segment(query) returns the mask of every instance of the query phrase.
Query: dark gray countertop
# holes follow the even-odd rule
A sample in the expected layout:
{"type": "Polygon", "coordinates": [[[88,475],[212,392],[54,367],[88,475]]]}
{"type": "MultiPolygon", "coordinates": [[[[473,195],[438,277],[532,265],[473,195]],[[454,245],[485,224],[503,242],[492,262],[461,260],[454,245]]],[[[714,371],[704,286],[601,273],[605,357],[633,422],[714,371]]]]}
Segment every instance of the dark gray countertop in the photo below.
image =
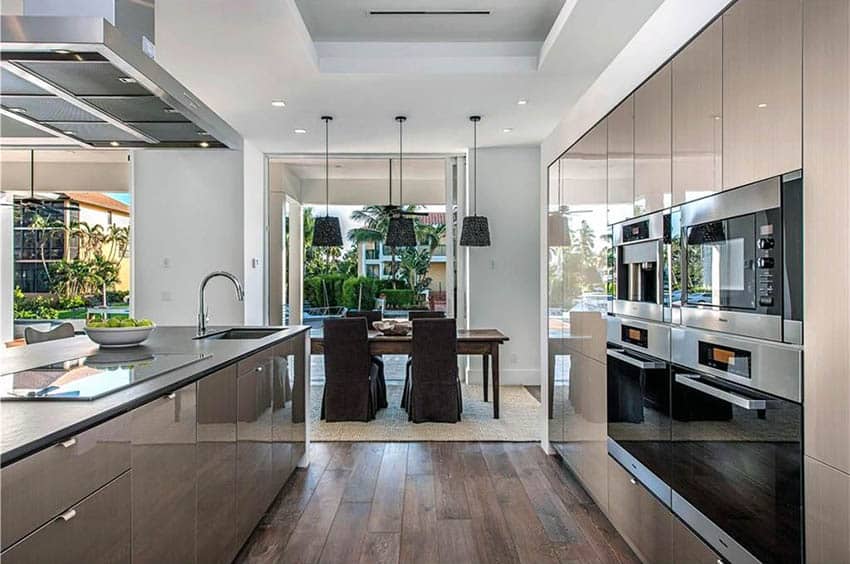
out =
{"type": "MultiPolygon", "coordinates": [[[[309,326],[292,326],[261,339],[247,340],[191,339],[195,334],[195,327],[157,327],[143,346],[153,353],[204,353],[212,356],[92,401],[3,401],[0,405],[0,466],[5,466],[100,423],[181,387],[253,353],[308,331],[309,326]]],[[[5,374],[84,356],[96,352],[99,347],[84,335],[73,338],[0,351],[0,373],[5,374]]]]}

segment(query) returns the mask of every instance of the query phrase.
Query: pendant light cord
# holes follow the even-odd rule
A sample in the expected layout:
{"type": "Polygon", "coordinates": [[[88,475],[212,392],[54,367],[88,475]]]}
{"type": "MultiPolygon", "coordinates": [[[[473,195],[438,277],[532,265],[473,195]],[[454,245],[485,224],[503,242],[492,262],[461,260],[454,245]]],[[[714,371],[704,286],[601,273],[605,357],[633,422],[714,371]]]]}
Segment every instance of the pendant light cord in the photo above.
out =
{"type": "Polygon", "coordinates": [[[403,208],[403,124],[406,118],[402,117],[397,117],[399,125],[399,181],[400,195],[399,208],[403,208]]]}
{"type": "Polygon", "coordinates": [[[323,118],[325,122],[326,134],[325,161],[326,169],[326,217],[330,216],[329,215],[329,124],[330,118],[324,116],[323,118]]]}
{"type": "Polygon", "coordinates": [[[477,217],[477,174],[478,170],[477,157],[477,126],[478,120],[473,120],[474,132],[474,200],[473,215],[477,217]]]}
{"type": "Polygon", "coordinates": [[[31,149],[30,154],[30,170],[31,192],[31,199],[35,200],[34,195],[34,150],[31,149]]]}

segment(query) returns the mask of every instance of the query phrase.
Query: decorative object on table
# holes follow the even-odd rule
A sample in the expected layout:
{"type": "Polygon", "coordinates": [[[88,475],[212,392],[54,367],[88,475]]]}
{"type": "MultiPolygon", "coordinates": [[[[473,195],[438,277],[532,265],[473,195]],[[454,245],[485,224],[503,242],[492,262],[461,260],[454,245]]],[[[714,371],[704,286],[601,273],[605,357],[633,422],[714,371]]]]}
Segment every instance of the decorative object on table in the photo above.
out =
{"type": "Polygon", "coordinates": [[[460,246],[467,246],[486,247],[491,245],[490,234],[488,220],[485,216],[481,216],[477,215],[477,175],[478,171],[477,154],[477,125],[482,116],[474,115],[469,118],[473,125],[474,134],[473,163],[474,172],[473,177],[473,215],[464,218],[462,226],[460,242],[460,246]]]}
{"type": "MultiPolygon", "coordinates": [[[[396,116],[395,120],[399,123],[399,206],[388,206],[390,215],[385,242],[386,246],[395,248],[402,247],[415,247],[417,243],[414,224],[411,216],[427,215],[428,214],[403,210],[403,125],[407,118],[403,116],[396,116]]],[[[390,176],[391,174],[391,163],[390,165],[390,176]]],[[[391,185],[390,187],[390,198],[391,196],[391,185]]]]}
{"type": "Polygon", "coordinates": [[[412,329],[412,323],[407,320],[384,320],[372,323],[374,328],[387,336],[404,336],[409,334],[412,329]]]}
{"type": "Polygon", "coordinates": [[[87,324],[85,328],[86,333],[91,340],[105,348],[131,347],[139,345],[147,339],[156,327],[152,321],[145,319],[140,320],[111,318],[107,321],[99,322],[94,321],[87,324]]]}
{"type": "Polygon", "coordinates": [[[324,217],[319,217],[315,219],[312,246],[317,247],[341,247],[343,244],[340,225],[339,218],[329,216],[329,122],[334,119],[330,116],[321,116],[325,124],[326,141],[325,153],[326,213],[324,217]]]}

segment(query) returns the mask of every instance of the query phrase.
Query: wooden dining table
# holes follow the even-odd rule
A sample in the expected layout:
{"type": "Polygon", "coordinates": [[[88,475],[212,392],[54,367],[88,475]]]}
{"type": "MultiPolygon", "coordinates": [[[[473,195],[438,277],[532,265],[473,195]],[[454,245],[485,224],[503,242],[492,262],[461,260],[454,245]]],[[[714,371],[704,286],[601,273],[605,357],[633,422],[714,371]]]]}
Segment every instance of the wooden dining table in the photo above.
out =
{"type": "MultiPolygon", "coordinates": [[[[488,403],[488,380],[492,363],[493,409],[493,415],[494,419],[499,419],[499,393],[500,379],[499,368],[499,347],[510,339],[506,335],[497,329],[462,329],[457,331],[457,354],[462,355],[482,355],[483,393],[483,400],[488,403]]],[[[408,355],[412,353],[412,336],[388,336],[376,331],[369,331],[369,352],[373,355],[391,354],[396,355],[408,355]]],[[[311,334],[311,354],[324,354],[324,339],[322,334],[311,334]]]]}

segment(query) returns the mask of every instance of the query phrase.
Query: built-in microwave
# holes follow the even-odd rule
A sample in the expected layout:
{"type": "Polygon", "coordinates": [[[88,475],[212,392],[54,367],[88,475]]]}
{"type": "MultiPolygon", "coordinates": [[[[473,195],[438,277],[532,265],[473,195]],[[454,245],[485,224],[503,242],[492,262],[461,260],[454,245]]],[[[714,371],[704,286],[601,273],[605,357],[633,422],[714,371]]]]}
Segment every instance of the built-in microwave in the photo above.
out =
{"type": "Polygon", "coordinates": [[[803,179],[801,170],[689,202],[681,206],[680,261],[681,323],[691,327],[797,344],[802,343],[803,257],[802,225],[803,179]]]}
{"type": "Polygon", "coordinates": [[[633,317],[653,321],[664,321],[665,290],[668,277],[666,272],[667,262],[665,258],[665,226],[669,225],[662,211],[612,225],[612,234],[614,261],[614,274],[613,295],[609,303],[609,313],[633,317]]]}

